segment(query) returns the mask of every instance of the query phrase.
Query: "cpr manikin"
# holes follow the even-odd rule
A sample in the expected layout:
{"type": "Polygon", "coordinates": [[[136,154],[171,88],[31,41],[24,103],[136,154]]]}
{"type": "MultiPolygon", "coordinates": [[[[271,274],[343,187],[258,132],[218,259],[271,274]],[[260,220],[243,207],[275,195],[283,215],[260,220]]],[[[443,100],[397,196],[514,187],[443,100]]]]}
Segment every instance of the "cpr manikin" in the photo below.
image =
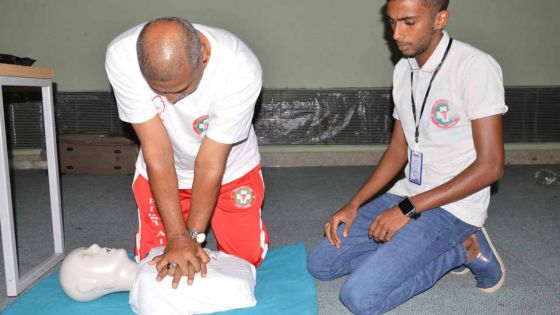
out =
{"type": "Polygon", "coordinates": [[[83,302],[93,300],[110,293],[130,290],[139,267],[137,263],[129,259],[124,249],[118,249],[102,248],[96,244],[86,248],[79,248],[74,250],[66,256],[62,265],[60,272],[60,283],[65,293],[74,300],[83,302]]]}
{"type": "Polygon", "coordinates": [[[177,289],[172,289],[172,277],[166,277],[160,282],[156,280],[157,272],[155,266],[147,264],[152,258],[163,253],[163,247],[154,248],[146,258],[139,264],[128,258],[126,251],[122,249],[103,248],[95,244],[87,248],[78,248],[69,253],[63,262],[60,272],[60,283],[65,293],[74,300],[84,302],[93,300],[107,294],[123,291],[130,291],[129,302],[133,310],[138,314],[185,314],[217,312],[235,308],[251,307],[256,304],[254,293],[256,275],[254,266],[244,260],[224,253],[207,250],[211,260],[207,265],[207,275],[203,279],[197,272],[192,285],[188,285],[186,276],[182,278],[177,289]]]}

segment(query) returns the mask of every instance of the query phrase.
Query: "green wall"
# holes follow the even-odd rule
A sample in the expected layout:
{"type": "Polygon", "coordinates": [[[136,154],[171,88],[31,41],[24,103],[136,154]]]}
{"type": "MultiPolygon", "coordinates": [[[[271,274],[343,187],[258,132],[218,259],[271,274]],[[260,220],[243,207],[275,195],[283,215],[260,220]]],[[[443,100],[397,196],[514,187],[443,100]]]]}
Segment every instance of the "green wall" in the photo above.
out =
{"type": "MultiPolygon", "coordinates": [[[[0,0],[0,52],[39,59],[36,65],[54,67],[58,91],[105,91],[110,88],[104,72],[104,55],[107,44],[117,35],[129,27],[156,16],[171,15],[184,16],[193,22],[217,26],[234,32],[248,43],[259,57],[264,69],[264,86],[268,88],[389,87],[391,83],[391,54],[385,39],[386,29],[381,17],[385,0],[163,0],[156,1],[133,0],[0,0]]],[[[557,15],[560,10],[560,0],[451,0],[452,17],[448,29],[453,37],[470,43],[492,54],[502,65],[506,85],[560,85],[560,63],[555,53],[560,50],[557,15]]]]}

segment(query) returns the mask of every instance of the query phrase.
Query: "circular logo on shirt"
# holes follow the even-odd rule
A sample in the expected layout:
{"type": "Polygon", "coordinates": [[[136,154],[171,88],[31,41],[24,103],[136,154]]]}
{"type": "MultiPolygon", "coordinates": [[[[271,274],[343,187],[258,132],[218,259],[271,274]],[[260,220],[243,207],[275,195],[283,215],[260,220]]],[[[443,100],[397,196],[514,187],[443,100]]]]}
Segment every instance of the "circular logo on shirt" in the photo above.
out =
{"type": "Polygon", "coordinates": [[[162,96],[158,95],[157,95],[153,97],[152,101],[155,107],[158,114],[159,115],[160,115],[165,111],[166,105],[165,101],[162,96]]]}
{"type": "Polygon", "coordinates": [[[208,127],[208,115],[204,115],[196,119],[193,123],[193,128],[194,132],[198,135],[201,135],[208,127]]]}
{"type": "Polygon", "coordinates": [[[450,128],[456,125],[459,121],[459,116],[454,114],[451,110],[449,104],[448,100],[442,99],[436,102],[432,107],[431,114],[431,120],[437,127],[442,128],[450,128]]]}
{"type": "Polygon", "coordinates": [[[251,206],[255,198],[255,194],[254,190],[247,186],[241,186],[233,190],[232,196],[234,200],[236,206],[240,208],[247,208],[251,206]]]}

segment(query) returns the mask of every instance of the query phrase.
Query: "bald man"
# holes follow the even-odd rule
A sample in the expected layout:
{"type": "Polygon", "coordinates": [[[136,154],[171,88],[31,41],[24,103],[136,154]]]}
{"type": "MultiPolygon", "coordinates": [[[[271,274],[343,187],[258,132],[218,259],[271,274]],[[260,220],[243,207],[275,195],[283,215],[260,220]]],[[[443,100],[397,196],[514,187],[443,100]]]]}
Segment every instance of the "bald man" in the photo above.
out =
{"type": "Polygon", "coordinates": [[[257,266],[263,261],[268,247],[268,234],[261,218],[264,189],[256,137],[251,123],[255,104],[262,86],[262,71],[258,60],[249,48],[236,36],[224,30],[197,24],[193,25],[183,18],[163,17],[131,28],[113,40],[107,48],[106,70],[116,97],[120,120],[131,123],[140,141],[141,146],[132,188],[138,207],[139,224],[136,236],[135,252],[136,260],[140,262],[154,246],[166,246],[166,252],[150,261],[157,266],[159,280],[168,275],[174,277],[173,286],[177,286],[181,276],[188,276],[188,283],[192,283],[195,271],[205,275],[208,256],[202,248],[208,227],[212,226],[219,250],[244,259],[257,266]]]}

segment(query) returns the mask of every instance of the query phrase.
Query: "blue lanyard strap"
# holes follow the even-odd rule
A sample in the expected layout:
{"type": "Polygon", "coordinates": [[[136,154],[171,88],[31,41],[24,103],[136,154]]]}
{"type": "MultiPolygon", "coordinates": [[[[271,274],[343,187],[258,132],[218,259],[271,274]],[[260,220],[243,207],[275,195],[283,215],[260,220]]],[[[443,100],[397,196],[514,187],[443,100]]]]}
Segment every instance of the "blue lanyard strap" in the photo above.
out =
{"type": "Polygon", "coordinates": [[[416,114],[416,107],[413,92],[413,75],[414,73],[411,69],[411,99],[413,115],[414,120],[415,124],[415,142],[418,143],[419,139],[419,126],[425,107],[426,102],[431,89],[432,83],[434,79],[438,73],[448,54],[452,44],[453,40],[451,37],[450,39],[445,52],[440,62],[431,78],[426,92],[423,100],[421,109],[420,114],[417,121],[416,114]]]}

